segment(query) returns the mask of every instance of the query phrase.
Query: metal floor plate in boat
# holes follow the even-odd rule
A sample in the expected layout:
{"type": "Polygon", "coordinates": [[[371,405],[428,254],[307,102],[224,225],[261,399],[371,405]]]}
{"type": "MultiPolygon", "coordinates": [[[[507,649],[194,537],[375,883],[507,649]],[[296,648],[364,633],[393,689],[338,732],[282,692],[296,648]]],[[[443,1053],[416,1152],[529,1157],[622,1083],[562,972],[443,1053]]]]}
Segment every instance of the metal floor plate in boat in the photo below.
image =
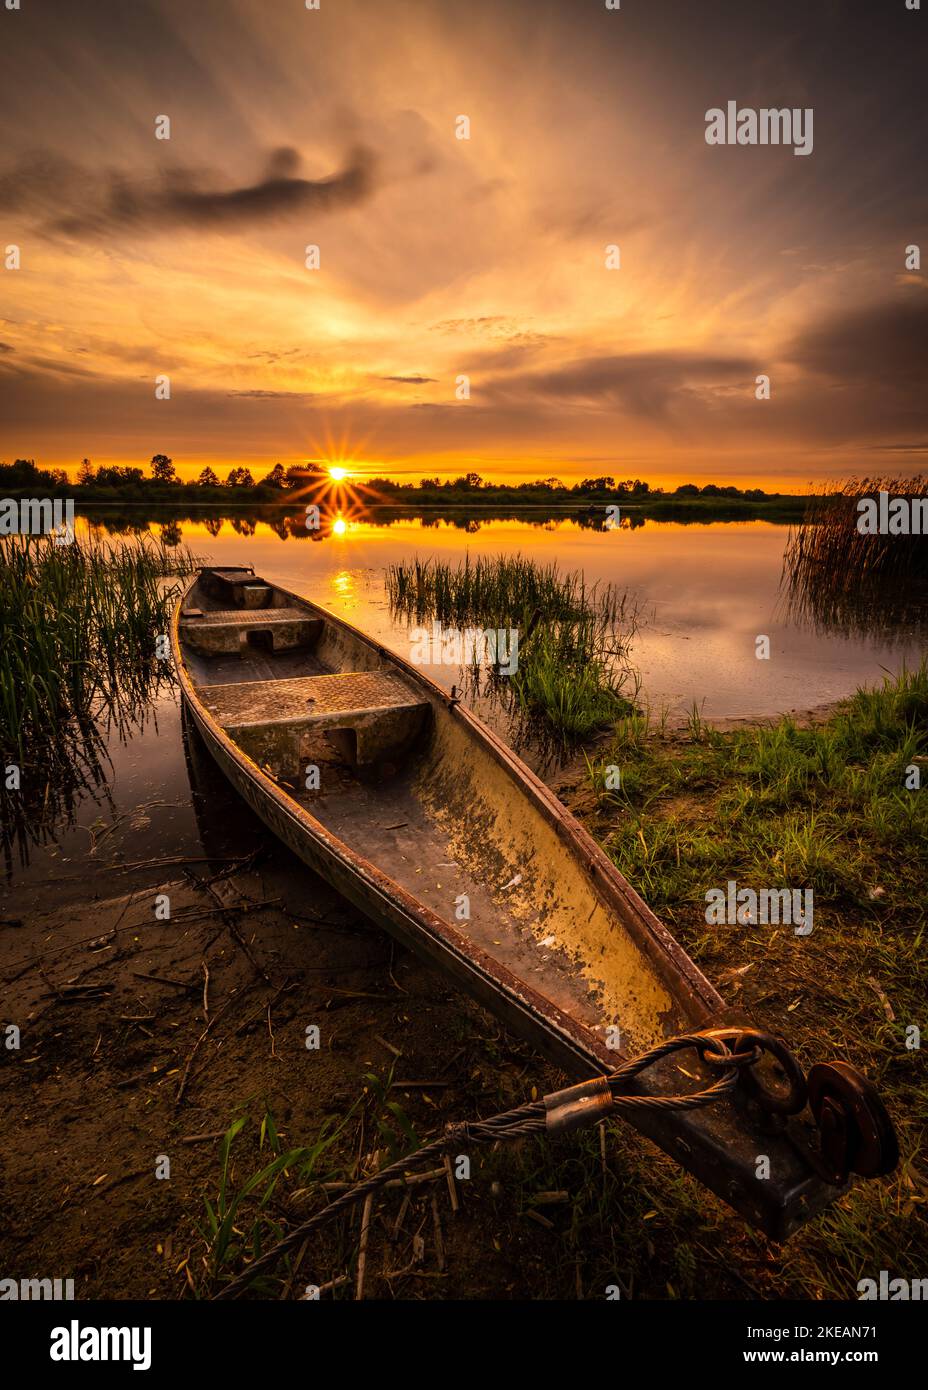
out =
{"type": "Polygon", "coordinates": [[[199,616],[189,616],[183,612],[181,616],[182,628],[198,629],[213,626],[258,627],[265,628],[277,625],[298,622],[311,622],[313,617],[304,610],[293,608],[264,608],[258,609],[206,610],[199,616]]]}
{"type": "Polygon", "coordinates": [[[266,681],[252,681],[201,687],[199,693],[206,707],[223,726],[228,728],[302,721],[312,717],[334,714],[357,714],[377,710],[414,709],[423,704],[399,679],[386,670],[369,672],[308,676],[302,678],[266,681]]]}

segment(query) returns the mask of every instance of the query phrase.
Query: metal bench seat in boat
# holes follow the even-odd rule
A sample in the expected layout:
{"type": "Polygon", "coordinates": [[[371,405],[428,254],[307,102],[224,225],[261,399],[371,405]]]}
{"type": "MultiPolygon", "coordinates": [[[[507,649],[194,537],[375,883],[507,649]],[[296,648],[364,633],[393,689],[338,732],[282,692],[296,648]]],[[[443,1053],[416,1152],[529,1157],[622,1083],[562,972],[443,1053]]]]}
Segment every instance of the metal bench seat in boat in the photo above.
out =
{"type": "Polygon", "coordinates": [[[362,768],[398,759],[408,748],[425,724],[430,707],[389,670],[361,672],[206,686],[198,690],[204,705],[235,741],[258,765],[269,766],[276,775],[293,775],[299,767],[301,737],[315,728],[324,731],[338,750],[354,764],[362,768]]]}
{"type": "Polygon", "coordinates": [[[271,589],[264,580],[258,577],[249,569],[201,569],[200,583],[205,593],[220,601],[231,603],[239,608],[256,609],[263,607],[270,599],[271,589]]]}
{"type": "Polygon", "coordinates": [[[229,569],[213,568],[204,571],[204,577],[210,577],[227,585],[234,586],[247,585],[255,582],[254,571],[249,568],[234,567],[229,569]]]}
{"type": "Polygon", "coordinates": [[[305,646],[315,641],[323,626],[322,618],[312,618],[303,608],[267,608],[182,612],[181,619],[184,640],[195,650],[205,654],[233,653],[262,634],[266,634],[274,651],[286,650],[305,646]]]}

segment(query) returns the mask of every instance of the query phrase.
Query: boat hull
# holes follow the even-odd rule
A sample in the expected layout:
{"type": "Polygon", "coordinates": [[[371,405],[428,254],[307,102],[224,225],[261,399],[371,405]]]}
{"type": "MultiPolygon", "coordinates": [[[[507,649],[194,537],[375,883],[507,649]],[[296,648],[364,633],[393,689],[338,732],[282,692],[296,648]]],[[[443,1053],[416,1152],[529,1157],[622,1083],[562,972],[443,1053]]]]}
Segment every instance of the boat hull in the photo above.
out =
{"type": "MultiPolygon", "coordinates": [[[[176,609],[171,637],[186,709],[209,753],[236,791],[285,846],[372,922],[437,969],[570,1076],[581,1080],[613,1070],[618,1056],[597,1032],[487,953],[470,937],[335,835],[248,756],[210,714],[187,667],[178,625],[183,598],[176,609]]],[[[769,1134],[744,1097],[694,1112],[636,1110],[628,1113],[631,1123],[720,1197],[772,1237],[783,1239],[835,1196],[835,1189],[821,1182],[785,1134],[769,1134]],[[757,1158],[764,1153],[771,1159],[771,1178],[757,1178],[757,1158]]],[[[341,627],[339,642],[360,643],[372,662],[388,662],[416,681],[443,718],[449,715],[509,777],[516,775],[527,796],[537,798],[561,837],[603,894],[673,986],[676,1027],[661,1019],[662,1032],[694,1030],[735,1020],[720,997],[560,803],[471,713],[460,706],[448,709],[448,697],[410,667],[343,622],[324,613],[325,621],[341,627]]],[[[640,1090],[656,1094],[679,1091],[680,1075],[669,1058],[642,1078],[640,1090]]],[[[278,590],[284,599],[323,613],[297,596],[278,590]]]]}

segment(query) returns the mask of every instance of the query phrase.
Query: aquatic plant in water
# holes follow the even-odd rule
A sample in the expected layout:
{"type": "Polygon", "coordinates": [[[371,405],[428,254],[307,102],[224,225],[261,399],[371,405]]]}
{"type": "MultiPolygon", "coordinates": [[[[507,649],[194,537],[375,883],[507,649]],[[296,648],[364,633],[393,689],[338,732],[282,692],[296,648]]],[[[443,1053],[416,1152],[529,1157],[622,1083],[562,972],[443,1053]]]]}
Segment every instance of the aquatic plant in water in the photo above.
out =
{"type": "Polygon", "coordinates": [[[81,791],[99,789],[104,783],[106,733],[138,721],[161,685],[172,680],[169,663],[156,658],[158,636],[167,634],[171,608],[179,588],[170,578],[192,572],[197,562],[187,549],[169,551],[145,537],[108,544],[83,536],[61,545],[46,537],[13,536],[0,543],[0,748],[3,767],[0,834],[8,862],[12,843],[18,839],[22,848],[63,814],[70,815],[81,791]]]}
{"type": "Polygon", "coordinates": [[[913,628],[922,633],[928,628],[928,539],[910,526],[904,530],[865,524],[871,512],[880,515],[880,493],[897,502],[909,503],[926,496],[928,484],[924,478],[879,477],[847,480],[840,488],[812,497],[803,524],[791,534],[785,552],[781,585],[789,617],[820,630],[869,634],[877,631],[883,640],[904,639],[913,628]]]}
{"type": "Polygon", "coordinates": [[[446,628],[478,625],[486,629],[516,628],[520,632],[517,669],[501,678],[500,670],[475,664],[464,673],[470,694],[488,690],[507,702],[522,721],[520,737],[533,730],[564,744],[577,742],[631,710],[628,688],[632,681],[627,652],[636,627],[636,615],[626,596],[610,585],[587,587],[581,572],[562,573],[556,564],[540,565],[520,555],[471,559],[469,555],[456,565],[429,560],[390,565],[385,579],[393,617],[417,623],[436,620],[446,628]]]}

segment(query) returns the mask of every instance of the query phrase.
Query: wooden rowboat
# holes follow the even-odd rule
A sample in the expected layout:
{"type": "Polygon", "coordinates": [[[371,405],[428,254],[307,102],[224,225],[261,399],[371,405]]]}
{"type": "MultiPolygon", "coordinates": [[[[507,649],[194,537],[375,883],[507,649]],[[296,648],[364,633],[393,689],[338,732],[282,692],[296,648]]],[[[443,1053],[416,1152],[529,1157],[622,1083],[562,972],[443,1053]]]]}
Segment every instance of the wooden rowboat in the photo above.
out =
{"type": "MultiPolygon", "coordinates": [[[[326,610],[239,569],[202,569],[177,604],[172,625],[173,654],[184,700],[208,749],[240,795],[291,850],[371,919],[439,969],[577,1080],[608,1072],[620,1061],[674,1035],[736,1021],[724,1001],[601,850],[546,786],[471,712],[405,662],[326,610]]],[[[783,1238],[835,1195],[837,1188],[823,1181],[783,1120],[775,1131],[752,1103],[740,1096],[695,1112],[635,1110],[631,1122],[734,1208],[775,1238],[783,1238]],[[758,1155],[769,1157],[769,1178],[758,1180],[758,1155]]],[[[678,1092],[693,1085],[670,1056],[640,1081],[643,1091],[678,1092]]],[[[711,1073],[687,1053],[688,1075],[711,1073]]]]}

